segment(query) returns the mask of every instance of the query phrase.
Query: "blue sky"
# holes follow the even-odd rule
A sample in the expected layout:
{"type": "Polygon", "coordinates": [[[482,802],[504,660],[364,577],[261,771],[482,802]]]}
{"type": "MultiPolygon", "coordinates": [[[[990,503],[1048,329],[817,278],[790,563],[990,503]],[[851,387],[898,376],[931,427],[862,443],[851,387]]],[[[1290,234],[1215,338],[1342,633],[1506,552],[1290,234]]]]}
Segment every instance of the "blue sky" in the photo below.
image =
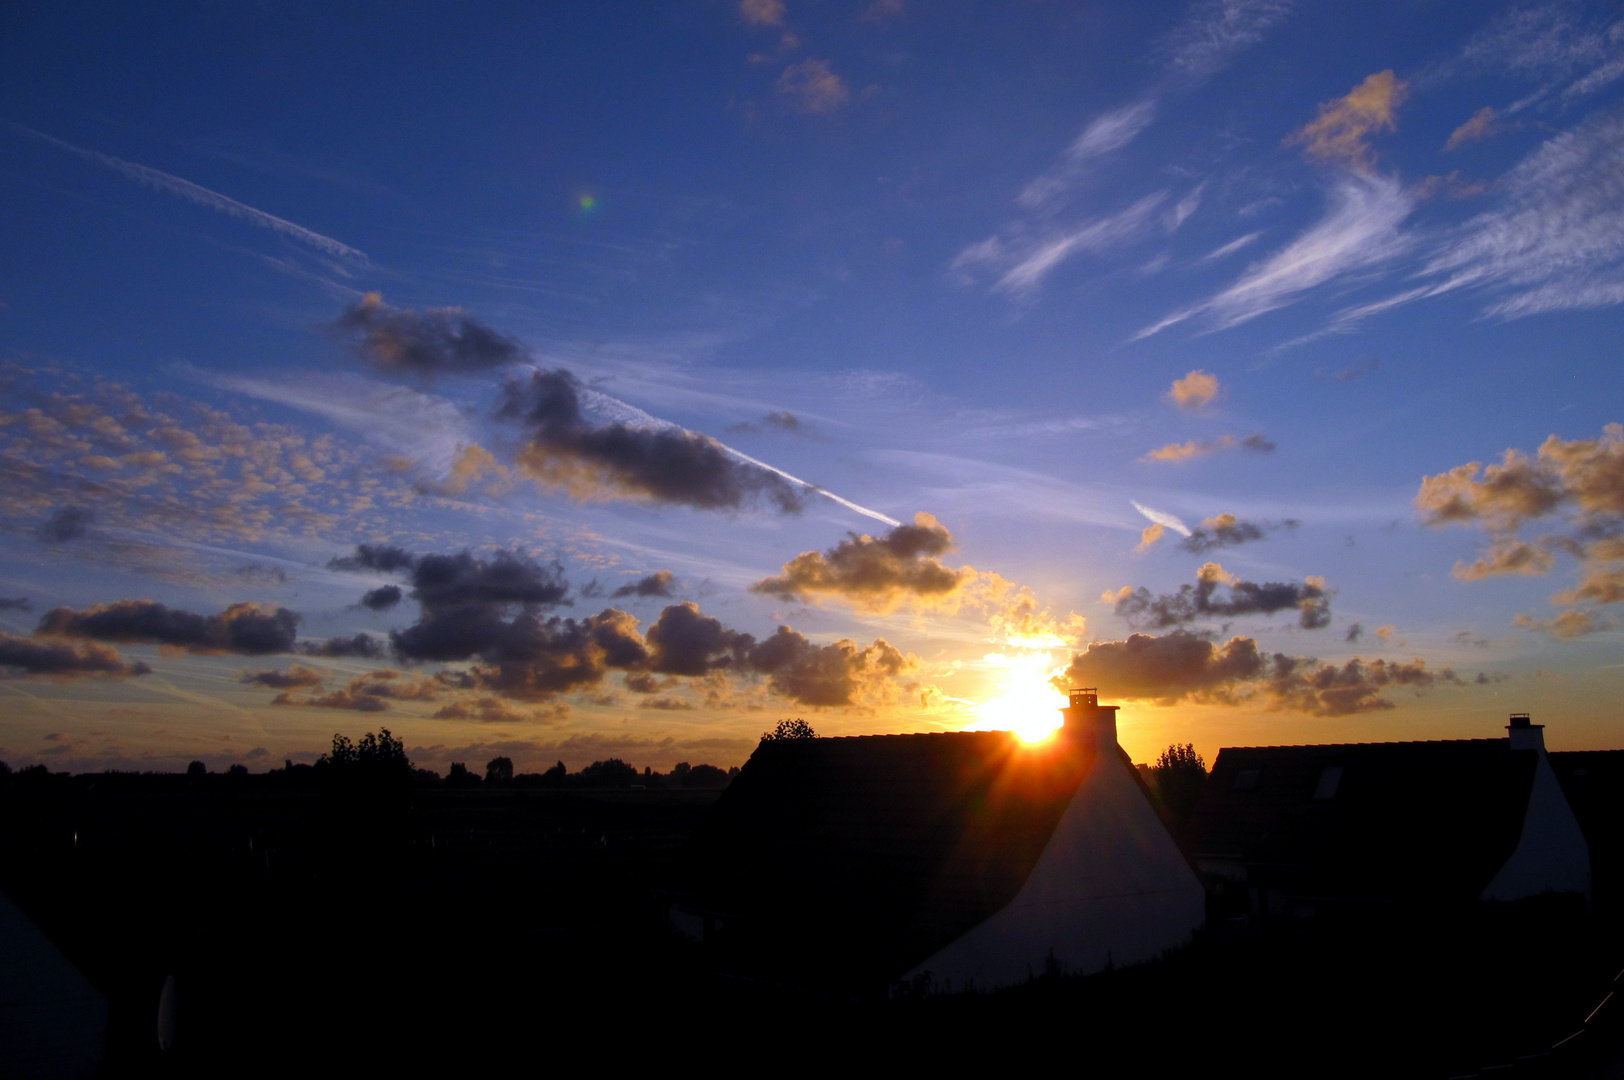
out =
{"type": "Polygon", "coordinates": [[[778,718],[801,715],[826,734],[1021,725],[1056,706],[1049,684],[1086,681],[1123,706],[1123,743],[1141,760],[1165,746],[1493,736],[1508,710],[1533,710],[1557,747],[1613,746],[1624,575],[1624,450],[1617,356],[1624,287],[1624,24],[1608,4],[836,4],[749,0],[636,7],[487,5],[465,10],[181,5],[154,12],[11,5],[0,19],[0,469],[0,759],[80,770],[310,760],[333,734],[391,726],[425,766],[508,753],[523,768],[617,756],[663,769],[680,759],[736,764],[778,718]]]}

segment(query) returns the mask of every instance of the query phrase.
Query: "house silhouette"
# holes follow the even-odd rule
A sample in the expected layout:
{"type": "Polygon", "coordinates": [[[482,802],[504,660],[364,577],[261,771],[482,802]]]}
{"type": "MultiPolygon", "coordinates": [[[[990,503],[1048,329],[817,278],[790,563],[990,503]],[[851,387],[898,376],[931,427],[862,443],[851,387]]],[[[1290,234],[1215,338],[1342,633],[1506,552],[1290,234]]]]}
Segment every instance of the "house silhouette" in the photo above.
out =
{"type": "Polygon", "coordinates": [[[1512,714],[1505,738],[1424,742],[1223,748],[1206,783],[1188,835],[1189,851],[1211,886],[1219,914],[1260,916],[1349,914],[1393,907],[1435,908],[1482,900],[1515,900],[1548,893],[1590,897],[1590,854],[1583,831],[1544,746],[1543,726],[1532,724],[1527,714],[1512,714]]]}
{"type": "Polygon", "coordinates": [[[1046,972],[1086,973],[1147,960],[1187,942],[1204,920],[1204,893],[1199,877],[1164,827],[1135,768],[1116,741],[1115,706],[1101,706],[1093,689],[1073,690],[1061,730],[1043,743],[1026,743],[1010,732],[973,732],[763,741],[690,842],[668,910],[674,926],[703,941],[724,970],[801,985],[877,994],[902,986],[940,990],[986,989],[1018,983],[1046,972]]]}

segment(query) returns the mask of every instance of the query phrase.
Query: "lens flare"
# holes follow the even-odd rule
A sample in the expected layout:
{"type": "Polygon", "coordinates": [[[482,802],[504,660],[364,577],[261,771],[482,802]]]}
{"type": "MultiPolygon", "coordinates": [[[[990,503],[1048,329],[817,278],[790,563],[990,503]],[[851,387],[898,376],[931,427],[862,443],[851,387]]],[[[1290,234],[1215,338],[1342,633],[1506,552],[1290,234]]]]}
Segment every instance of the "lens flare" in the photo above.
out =
{"type": "Polygon", "coordinates": [[[1012,730],[1026,741],[1033,742],[1045,739],[1061,726],[1062,720],[1058,710],[1066,706],[1066,699],[1049,684],[1056,664],[1044,652],[1012,657],[1001,654],[989,654],[984,661],[1006,668],[1007,673],[1000,681],[998,692],[975,707],[979,720],[972,727],[981,730],[1012,730]]]}

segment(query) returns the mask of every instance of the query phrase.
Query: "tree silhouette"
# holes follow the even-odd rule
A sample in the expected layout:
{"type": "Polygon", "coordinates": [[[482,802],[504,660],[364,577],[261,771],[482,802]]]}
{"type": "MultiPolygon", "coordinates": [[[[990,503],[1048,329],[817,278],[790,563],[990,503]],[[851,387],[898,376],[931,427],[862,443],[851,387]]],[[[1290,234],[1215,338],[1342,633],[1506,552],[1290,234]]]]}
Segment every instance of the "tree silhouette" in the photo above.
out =
{"type": "Polygon", "coordinates": [[[1150,771],[1157,793],[1170,820],[1178,827],[1187,823],[1194,811],[1207,775],[1204,759],[1193,748],[1193,744],[1170,744],[1159,756],[1150,771]]]}
{"type": "Polygon", "coordinates": [[[389,729],[381,728],[378,733],[366,733],[358,743],[353,743],[345,736],[335,733],[331,751],[317,760],[316,769],[341,786],[388,787],[408,787],[413,777],[413,766],[406,754],[403,742],[393,736],[389,729]]]}
{"type": "Polygon", "coordinates": [[[512,760],[505,756],[498,756],[486,764],[485,780],[487,784],[507,786],[512,783],[514,775],[514,768],[512,760]]]}
{"type": "Polygon", "coordinates": [[[781,741],[817,738],[816,733],[808,722],[800,718],[780,720],[772,732],[763,733],[762,741],[781,741]]]}

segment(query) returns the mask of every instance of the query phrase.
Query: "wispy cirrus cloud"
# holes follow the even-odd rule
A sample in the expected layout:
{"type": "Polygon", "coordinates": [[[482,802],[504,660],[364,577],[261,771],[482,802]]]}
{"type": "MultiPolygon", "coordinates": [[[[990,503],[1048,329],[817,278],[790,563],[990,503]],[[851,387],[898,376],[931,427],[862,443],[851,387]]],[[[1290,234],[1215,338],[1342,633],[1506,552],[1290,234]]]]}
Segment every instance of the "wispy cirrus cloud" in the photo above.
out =
{"type": "Polygon", "coordinates": [[[253,207],[184,179],[147,166],[134,163],[97,151],[87,149],[10,121],[0,119],[0,125],[112,170],[134,181],[283,235],[334,256],[365,263],[369,261],[365,253],[342,242],[253,207]]]}
{"type": "Polygon", "coordinates": [[[1051,205],[1074,187],[1090,165],[1127,145],[1154,121],[1156,110],[1156,100],[1144,99],[1104,113],[1090,121],[1053,166],[1023,189],[1017,199],[1018,204],[1029,209],[1042,209],[1051,205]]]}
{"type": "Polygon", "coordinates": [[[1158,51],[1169,69],[1178,76],[1187,79],[1203,79],[1221,69],[1238,53],[1260,41],[1267,31],[1289,15],[1294,5],[1290,0],[1206,0],[1191,6],[1187,18],[1166,36],[1158,51]]]}
{"type": "Polygon", "coordinates": [[[1414,248],[1414,240],[1400,229],[1415,205],[1414,195],[1390,177],[1353,172],[1341,176],[1329,192],[1330,207],[1322,219],[1278,252],[1247,270],[1235,283],[1204,301],[1174,313],[1140,331],[1133,340],[1147,338],[1173,325],[1204,315],[1214,329],[1227,329],[1292,303],[1309,290],[1348,273],[1365,270],[1390,261],[1414,248]]]}
{"type": "Polygon", "coordinates": [[[1056,267],[1078,254],[1107,251],[1148,233],[1154,224],[1154,213],[1167,200],[1169,193],[1165,190],[1144,197],[1114,214],[1059,228],[1035,228],[1019,223],[1004,232],[965,249],[953,261],[952,268],[973,281],[977,270],[988,269],[995,275],[992,289],[1016,296],[1029,296],[1056,267]]]}

